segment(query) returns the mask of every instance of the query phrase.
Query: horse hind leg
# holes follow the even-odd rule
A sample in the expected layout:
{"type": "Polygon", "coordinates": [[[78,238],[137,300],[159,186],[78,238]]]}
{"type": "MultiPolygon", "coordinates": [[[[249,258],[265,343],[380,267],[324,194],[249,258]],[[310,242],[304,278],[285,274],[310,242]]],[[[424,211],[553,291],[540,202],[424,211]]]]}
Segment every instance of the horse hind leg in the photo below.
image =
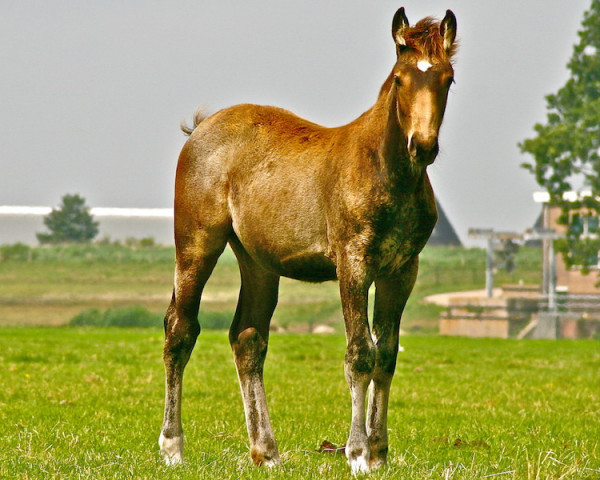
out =
{"type": "Polygon", "coordinates": [[[232,247],[238,258],[242,280],[241,288],[234,320],[231,326],[229,336],[236,366],[243,400],[246,421],[250,444],[250,455],[255,464],[273,466],[281,462],[268,411],[263,380],[263,369],[268,347],[270,321],[277,303],[279,282],[279,276],[264,269],[253,261],[239,244],[232,243],[232,247]]]}
{"type": "Polygon", "coordinates": [[[183,459],[183,432],[181,420],[181,401],[183,374],[200,331],[198,320],[198,312],[202,291],[216,263],[226,244],[226,238],[222,235],[208,235],[205,230],[192,237],[180,238],[177,248],[175,283],[172,299],[165,317],[165,339],[163,355],[166,376],[164,421],[159,440],[160,451],[168,465],[181,463],[183,459]]]}

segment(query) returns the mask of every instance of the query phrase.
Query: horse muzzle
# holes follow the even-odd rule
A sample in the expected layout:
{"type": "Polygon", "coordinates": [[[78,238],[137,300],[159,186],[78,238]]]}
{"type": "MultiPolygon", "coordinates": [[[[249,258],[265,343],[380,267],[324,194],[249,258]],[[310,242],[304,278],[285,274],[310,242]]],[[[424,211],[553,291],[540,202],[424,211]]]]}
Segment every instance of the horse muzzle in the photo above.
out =
{"type": "Polygon", "coordinates": [[[418,135],[413,135],[408,140],[407,145],[407,149],[412,161],[417,164],[426,165],[432,164],[439,152],[439,145],[437,136],[425,139],[418,135]]]}

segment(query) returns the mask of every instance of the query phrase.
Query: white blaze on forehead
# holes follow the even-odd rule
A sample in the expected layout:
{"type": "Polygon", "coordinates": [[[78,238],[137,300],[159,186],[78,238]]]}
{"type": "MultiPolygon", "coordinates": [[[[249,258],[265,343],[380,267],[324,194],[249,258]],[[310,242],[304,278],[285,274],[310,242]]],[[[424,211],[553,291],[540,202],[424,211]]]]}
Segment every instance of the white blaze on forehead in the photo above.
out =
{"type": "Polygon", "coordinates": [[[427,60],[421,60],[417,62],[417,67],[420,71],[425,72],[431,68],[432,66],[432,64],[427,60]]]}

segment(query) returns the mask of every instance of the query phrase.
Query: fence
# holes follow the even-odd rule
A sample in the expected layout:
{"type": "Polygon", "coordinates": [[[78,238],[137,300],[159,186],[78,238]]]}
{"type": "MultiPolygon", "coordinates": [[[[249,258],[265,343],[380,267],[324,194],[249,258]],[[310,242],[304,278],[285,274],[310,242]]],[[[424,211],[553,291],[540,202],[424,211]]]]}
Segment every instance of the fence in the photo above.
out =
{"type": "MultiPolygon", "coordinates": [[[[559,293],[555,296],[556,308],[556,313],[561,314],[570,314],[579,316],[594,317],[600,318],[600,295],[565,294],[559,293]]],[[[550,310],[549,306],[550,302],[549,296],[545,295],[540,298],[540,311],[544,311],[548,312],[550,310]]]]}

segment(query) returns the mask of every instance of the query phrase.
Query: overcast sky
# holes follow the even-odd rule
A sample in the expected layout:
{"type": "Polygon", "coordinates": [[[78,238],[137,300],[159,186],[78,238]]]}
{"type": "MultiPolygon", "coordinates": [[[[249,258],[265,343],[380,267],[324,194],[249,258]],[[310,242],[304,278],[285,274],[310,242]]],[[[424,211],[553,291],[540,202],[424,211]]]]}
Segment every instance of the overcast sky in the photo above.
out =
{"type": "Polygon", "coordinates": [[[516,143],[533,135],[533,124],[545,120],[545,96],[561,87],[569,76],[566,68],[589,0],[504,1],[500,2],[463,0],[349,1],[338,0],[208,1],[109,0],[93,2],[61,0],[0,0],[0,205],[57,205],[64,193],[80,193],[94,207],[171,207],[174,174],[178,153],[185,140],[177,125],[202,105],[212,112],[235,103],[271,104],[287,108],[308,119],[331,127],[347,123],[371,106],[395,59],[390,23],[397,8],[404,5],[411,24],[430,14],[442,18],[448,7],[455,12],[461,46],[455,67],[456,84],[452,88],[440,141],[442,152],[429,170],[436,194],[454,227],[464,241],[469,226],[521,231],[533,224],[540,209],[531,198],[537,186],[529,173],[518,166],[529,158],[521,155],[516,143]]]}

